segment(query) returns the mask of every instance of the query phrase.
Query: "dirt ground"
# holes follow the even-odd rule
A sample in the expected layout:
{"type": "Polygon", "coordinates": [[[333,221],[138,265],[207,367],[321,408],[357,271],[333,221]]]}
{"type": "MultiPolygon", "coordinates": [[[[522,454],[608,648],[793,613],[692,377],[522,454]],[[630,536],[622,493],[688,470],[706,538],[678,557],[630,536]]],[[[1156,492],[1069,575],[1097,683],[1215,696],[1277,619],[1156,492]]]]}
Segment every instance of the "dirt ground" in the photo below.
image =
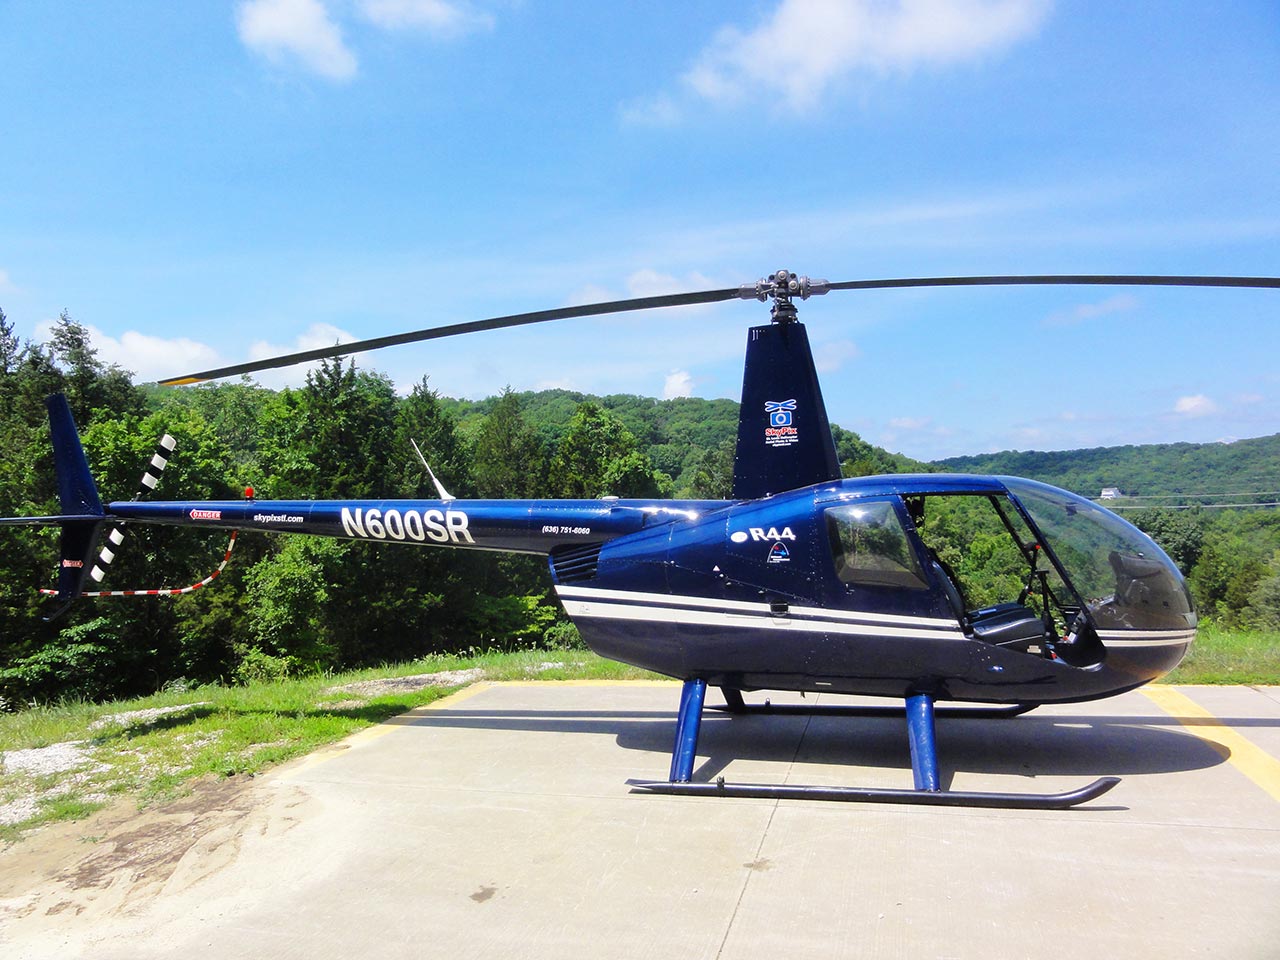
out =
{"type": "Polygon", "coordinates": [[[123,800],[80,821],[51,824],[0,850],[0,953],[4,945],[3,926],[6,920],[47,916],[65,926],[68,912],[87,925],[107,915],[128,913],[160,893],[179,890],[211,874],[235,859],[243,836],[256,828],[287,829],[292,820],[287,816],[281,820],[264,816],[253,777],[208,778],[197,782],[187,797],[139,810],[134,800],[123,800]],[[200,864],[198,872],[190,870],[189,865],[200,864]]]}

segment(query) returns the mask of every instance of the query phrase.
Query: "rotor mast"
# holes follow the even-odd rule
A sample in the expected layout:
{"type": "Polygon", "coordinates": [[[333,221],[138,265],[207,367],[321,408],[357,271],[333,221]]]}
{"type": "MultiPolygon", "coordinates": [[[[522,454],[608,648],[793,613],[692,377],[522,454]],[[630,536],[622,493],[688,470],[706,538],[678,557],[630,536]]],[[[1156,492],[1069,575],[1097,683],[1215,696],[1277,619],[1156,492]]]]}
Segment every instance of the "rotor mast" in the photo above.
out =
{"type": "Polygon", "coordinates": [[[764,302],[772,298],[771,318],[773,323],[784,325],[797,321],[797,309],[793,301],[797,298],[802,299],[827,293],[832,288],[828,280],[812,280],[805,276],[800,276],[785,269],[780,269],[773,274],[759,280],[753,285],[740,286],[738,295],[740,299],[754,299],[764,302]]]}

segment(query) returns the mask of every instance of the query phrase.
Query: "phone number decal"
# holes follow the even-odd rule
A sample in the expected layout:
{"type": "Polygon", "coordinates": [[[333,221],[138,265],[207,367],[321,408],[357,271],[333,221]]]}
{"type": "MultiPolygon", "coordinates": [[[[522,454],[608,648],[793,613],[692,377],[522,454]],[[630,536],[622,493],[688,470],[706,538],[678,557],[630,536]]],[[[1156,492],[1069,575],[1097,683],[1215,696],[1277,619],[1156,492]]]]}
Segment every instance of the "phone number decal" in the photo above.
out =
{"type": "Polygon", "coordinates": [[[581,526],[571,526],[543,525],[540,531],[544,534],[559,535],[574,535],[581,536],[590,535],[591,531],[591,527],[581,526]]]}

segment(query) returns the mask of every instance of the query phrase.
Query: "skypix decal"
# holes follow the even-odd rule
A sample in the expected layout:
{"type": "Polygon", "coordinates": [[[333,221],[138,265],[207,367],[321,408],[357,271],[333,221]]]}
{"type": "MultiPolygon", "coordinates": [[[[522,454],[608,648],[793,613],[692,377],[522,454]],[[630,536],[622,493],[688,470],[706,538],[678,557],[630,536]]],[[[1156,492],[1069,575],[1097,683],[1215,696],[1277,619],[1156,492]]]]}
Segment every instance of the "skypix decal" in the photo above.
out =
{"type": "Polygon", "coordinates": [[[765,410],[770,425],[765,429],[765,444],[772,447],[784,447],[798,442],[798,430],[793,424],[793,415],[798,404],[794,398],[782,401],[765,401],[765,410]]]}
{"type": "Polygon", "coordinates": [[[779,541],[774,543],[770,549],[766,562],[770,564],[785,563],[790,561],[790,554],[787,548],[782,542],[779,541]]]}
{"type": "Polygon", "coordinates": [[[341,511],[342,526],[348,536],[368,539],[446,543],[475,543],[468,529],[468,516],[464,511],[431,509],[422,512],[411,509],[353,509],[344,507],[341,511]]]}

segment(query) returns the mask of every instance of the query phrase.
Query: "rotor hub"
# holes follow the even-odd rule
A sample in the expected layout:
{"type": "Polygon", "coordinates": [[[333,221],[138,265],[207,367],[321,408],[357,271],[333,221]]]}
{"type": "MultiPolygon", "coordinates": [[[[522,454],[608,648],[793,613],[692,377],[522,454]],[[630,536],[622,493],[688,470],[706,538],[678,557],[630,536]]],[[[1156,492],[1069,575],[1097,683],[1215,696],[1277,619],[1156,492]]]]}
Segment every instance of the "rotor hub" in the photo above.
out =
{"type": "Polygon", "coordinates": [[[762,302],[773,300],[771,316],[774,323],[793,323],[797,318],[797,310],[792,300],[797,298],[802,299],[827,293],[830,288],[827,280],[812,280],[805,276],[800,276],[782,268],[752,285],[744,285],[739,288],[739,299],[756,299],[762,302]]]}

